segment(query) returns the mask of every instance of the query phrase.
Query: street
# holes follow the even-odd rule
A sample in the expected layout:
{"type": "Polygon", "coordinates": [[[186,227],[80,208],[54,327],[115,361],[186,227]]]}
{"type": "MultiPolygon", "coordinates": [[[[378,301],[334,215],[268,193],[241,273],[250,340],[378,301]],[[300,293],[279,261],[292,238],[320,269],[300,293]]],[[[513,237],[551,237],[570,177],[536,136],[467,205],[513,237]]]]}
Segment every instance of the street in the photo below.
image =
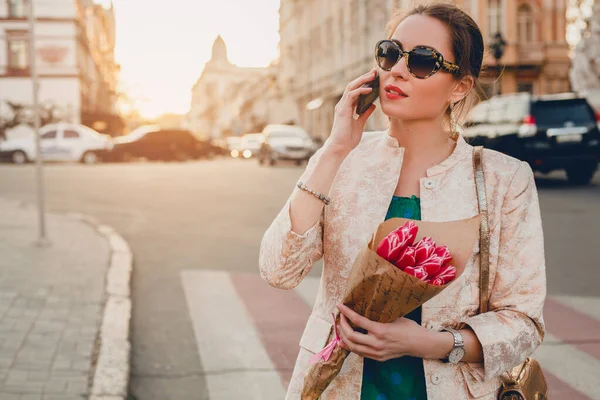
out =
{"type": "MultiPolygon", "coordinates": [[[[237,398],[231,382],[253,382],[263,397],[249,396],[245,398],[282,398],[284,384],[291,373],[299,339],[320,274],[320,267],[313,268],[305,285],[293,292],[276,291],[259,282],[257,262],[260,241],[265,230],[283,205],[304,167],[284,164],[273,167],[259,167],[255,160],[222,159],[181,163],[149,163],[85,165],[73,164],[49,164],[45,169],[48,208],[53,211],[86,213],[115,228],[130,244],[134,257],[132,284],[133,315],[132,324],[132,370],[131,395],[138,400],[237,398]],[[219,340],[220,332],[241,333],[244,343],[209,343],[208,338],[219,340]],[[276,321],[280,300],[297,311],[295,319],[276,321]],[[273,306],[270,316],[255,294],[263,292],[273,306]],[[266,349],[253,354],[252,342],[266,349]],[[262,322],[273,330],[267,334],[260,326],[262,322]],[[240,360],[247,360],[247,364],[235,365],[240,360]],[[296,293],[299,301],[289,299],[296,293]],[[248,328],[259,332],[238,331],[248,328]]],[[[568,186],[561,172],[537,180],[544,225],[549,299],[546,314],[550,335],[539,359],[548,373],[551,386],[569,396],[561,398],[600,399],[600,389],[590,381],[600,374],[600,270],[595,256],[600,234],[600,172],[591,186],[578,188],[568,186]],[[579,308],[578,316],[572,317],[568,306],[579,308]]],[[[16,166],[2,164],[0,168],[0,197],[35,203],[34,165],[16,166]]]]}

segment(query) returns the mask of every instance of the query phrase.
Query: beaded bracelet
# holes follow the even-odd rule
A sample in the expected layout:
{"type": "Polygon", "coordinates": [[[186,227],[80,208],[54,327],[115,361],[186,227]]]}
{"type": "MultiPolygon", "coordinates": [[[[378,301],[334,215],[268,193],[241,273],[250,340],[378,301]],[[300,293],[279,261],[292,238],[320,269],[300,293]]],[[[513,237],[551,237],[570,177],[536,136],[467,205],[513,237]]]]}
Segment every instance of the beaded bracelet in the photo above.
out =
{"type": "Polygon", "coordinates": [[[298,188],[311,194],[320,200],[326,205],[329,205],[330,201],[331,201],[329,197],[325,196],[325,195],[314,191],[308,188],[303,182],[299,181],[297,184],[298,188]]]}

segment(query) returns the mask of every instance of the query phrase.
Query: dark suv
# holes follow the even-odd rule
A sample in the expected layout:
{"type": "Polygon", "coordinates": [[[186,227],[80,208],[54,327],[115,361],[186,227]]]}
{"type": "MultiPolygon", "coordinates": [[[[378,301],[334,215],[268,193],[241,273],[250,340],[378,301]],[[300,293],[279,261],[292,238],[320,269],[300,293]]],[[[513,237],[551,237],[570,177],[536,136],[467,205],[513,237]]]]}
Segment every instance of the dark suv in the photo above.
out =
{"type": "Polygon", "coordinates": [[[600,157],[600,132],[597,124],[600,117],[591,107],[585,99],[569,93],[556,95],[532,96],[526,92],[495,97],[481,103],[474,108],[465,122],[464,136],[474,145],[482,145],[528,162],[534,170],[544,173],[565,169],[570,183],[581,185],[589,184],[596,170],[600,157]]]}
{"type": "Polygon", "coordinates": [[[208,158],[212,157],[212,152],[210,144],[196,138],[190,131],[184,130],[163,130],[154,126],[143,126],[133,131],[127,135],[115,138],[111,158],[118,161],[128,161],[137,158],[145,158],[149,160],[176,161],[181,161],[189,159],[208,158]]]}

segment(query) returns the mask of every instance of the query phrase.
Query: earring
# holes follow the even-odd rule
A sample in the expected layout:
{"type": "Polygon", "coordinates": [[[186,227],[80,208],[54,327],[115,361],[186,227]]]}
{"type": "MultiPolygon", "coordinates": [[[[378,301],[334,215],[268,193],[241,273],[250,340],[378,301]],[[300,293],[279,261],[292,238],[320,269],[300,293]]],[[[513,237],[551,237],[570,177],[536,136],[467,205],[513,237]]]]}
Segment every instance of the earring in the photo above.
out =
{"type": "Polygon", "coordinates": [[[454,111],[455,105],[456,103],[451,102],[450,105],[450,132],[449,136],[453,141],[457,141],[459,137],[459,134],[457,130],[457,124],[456,117],[454,111]]]}

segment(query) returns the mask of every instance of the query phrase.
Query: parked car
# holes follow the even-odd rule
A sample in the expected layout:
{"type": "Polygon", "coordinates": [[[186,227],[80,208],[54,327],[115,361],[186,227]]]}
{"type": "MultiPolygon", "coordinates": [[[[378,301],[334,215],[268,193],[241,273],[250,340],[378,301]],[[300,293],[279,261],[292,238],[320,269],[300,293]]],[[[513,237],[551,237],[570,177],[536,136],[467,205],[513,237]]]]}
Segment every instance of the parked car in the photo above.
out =
{"type": "Polygon", "coordinates": [[[227,147],[231,156],[234,158],[240,157],[241,153],[241,140],[242,138],[238,136],[230,136],[226,138],[227,143],[227,147]]]}
{"type": "Polygon", "coordinates": [[[253,157],[257,156],[260,150],[262,143],[264,137],[262,133],[248,133],[243,136],[239,145],[242,156],[247,159],[253,157]]]}
{"type": "MultiPolygon", "coordinates": [[[[109,136],[100,133],[86,126],[79,124],[60,123],[46,125],[40,129],[40,149],[43,161],[74,161],[89,164],[97,163],[100,159],[104,159],[113,146],[109,136]]],[[[0,140],[0,158],[18,164],[22,164],[36,160],[36,148],[35,137],[32,135],[24,138],[0,140]]]]}
{"type": "Polygon", "coordinates": [[[589,184],[597,168],[600,157],[600,131],[598,127],[599,115],[593,111],[586,99],[570,93],[555,95],[534,96],[527,93],[519,93],[494,97],[477,105],[470,113],[464,125],[463,135],[470,139],[471,144],[497,150],[529,163],[533,170],[547,173],[556,170],[566,170],[568,180],[574,184],[589,184]]]}
{"type": "Polygon", "coordinates": [[[126,135],[118,137],[113,140],[114,146],[112,153],[112,159],[119,161],[129,161],[138,158],[145,158],[149,160],[176,161],[181,161],[206,157],[211,157],[210,146],[206,143],[196,138],[190,131],[173,129],[163,130],[156,126],[143,126],[126,135]]]}
{"type": "Polygon", "coordinates": [[[274,166],[279,160],[294,160],[298,166],[308,160],[314,153],[316,147],[315,144],[306,131],[302,127],[287,125],[267,125],[263,131],[263,141],[258,156],[259,164],[267,163],[274,166]]]}

